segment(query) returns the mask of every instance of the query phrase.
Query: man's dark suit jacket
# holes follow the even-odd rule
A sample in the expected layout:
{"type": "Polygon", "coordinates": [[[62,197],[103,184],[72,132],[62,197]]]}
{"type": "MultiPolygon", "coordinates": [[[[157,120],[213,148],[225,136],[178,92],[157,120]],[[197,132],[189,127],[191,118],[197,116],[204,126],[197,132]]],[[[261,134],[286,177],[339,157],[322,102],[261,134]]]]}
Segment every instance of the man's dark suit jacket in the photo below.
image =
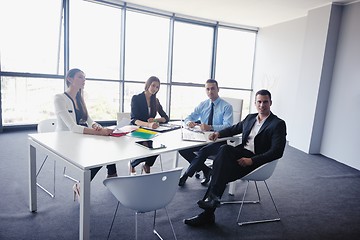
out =
{"type": "MultiPolygon", "coordinates": [[[[259,131],[254,140],[255,151],[255,155],[251,157],[253,161],[253,168],[258,167],[268,162],[281,158],[283,154],[286,143],[286,125],[284,121],[272,113],[271,113],[265,121],[259,131]]],[[[242,133],[242,144],[237,147],[242,147],[246,145],[247,140],[252,128],[255,123],[258,114],[256,113],[254,114],[250,114],[242,121],[234,125],[223,130],[219,131],[220,137],[228,137],[236,135],[242,133]]]]}
{"type": "Polygon", "coordinates": [[[159,113],[161,117],[165,118],[167,123],[169,121],[169,117],[167,115],[164,111],[158,99],[156,99],[157,104],[157,108],[154,116],[151,116],[149,113],[148,107],[145,94],[143,91],[142,93],[133,96],[131,102],[131,123],[134,124],[136,120],[140,120],[146,122],[150,118],[155,118],[157,112],[159,113]]]}

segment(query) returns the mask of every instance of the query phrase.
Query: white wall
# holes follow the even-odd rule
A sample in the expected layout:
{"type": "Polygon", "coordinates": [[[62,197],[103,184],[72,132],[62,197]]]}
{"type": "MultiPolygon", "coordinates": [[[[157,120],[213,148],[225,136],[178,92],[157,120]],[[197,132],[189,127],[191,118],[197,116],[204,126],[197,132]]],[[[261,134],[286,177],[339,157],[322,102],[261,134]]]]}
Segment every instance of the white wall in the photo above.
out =
{"type": "Polygon", "coordinates": [[[360,2],[344,6],[327,6],[317,9],[311,10],[306,17],[260,29],[258,36],[257,51],[255,61],[254,84],[254,92],[260,88],[268,88],[273,94],[273,102],[272,111],[286,121],[288,134],[287,138],[290,145],[308,153],[319,153],[356,168],[360,170],[360,161],[355,150],[359,145],[360,126],[357,122],[360,116],[360,56],[360,31],[359,27],[360,17],[360,2]]]}
{"type": "Polygon", "coordinates": [[[328,101],[327,115],[325,124],[321,150],[321,154],[337,160],[355,168],[360,170],[359,144],[360,130],[360,38],[360,2],[354,4],[348,5],[343,8],[342,19],[338,43],[336,59],[334,68],[332,84],[328,101]]]}
{"type": "Polygon", "coordinates": [[[269,90],[272,94],[273,105],[271,109],[273,113],[286,121],[288,134],[286,139],[290,142],[296,137],[295,133],[298,127],[294,125],[292,115],[298,111],[296,95],[297,93],[302,53],[304,39],[306,26],[306,18],[301,18],[288,22],[261,29],[258,34],[255,63],[254,80],[253,88],[255,92],[260,89],[264,88],[269,90]]]}

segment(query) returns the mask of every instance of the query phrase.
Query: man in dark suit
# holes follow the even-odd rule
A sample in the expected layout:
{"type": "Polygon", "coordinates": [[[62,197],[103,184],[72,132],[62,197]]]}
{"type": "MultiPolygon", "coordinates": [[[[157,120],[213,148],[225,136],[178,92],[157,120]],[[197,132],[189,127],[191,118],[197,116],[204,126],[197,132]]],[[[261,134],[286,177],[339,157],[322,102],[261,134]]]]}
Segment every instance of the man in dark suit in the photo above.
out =
{"type": "Polygon", "coordinates": [[[286,142],[286,125],[284,121],[273,114],[270,110],[272,104],[271,93],[267,90],[259,90],[255,96],[255,104],[258,113],[250,114],[242,121],[237,124],[214,133],[209,136],[209,140],[215,140],[219,138],[228,137],[242,133],[242,143],[238,146],[234,147],[229,145],[222,145],[213,163],[213,174],[210,186],[203,200],[199,200],[198,204],[200,208],[205,209],[202,213],[194,217],[184,220],[185,224],[196,227],[215,223],[215,209],[220,206],[220,199],[226,187],[226,184],[241,178],[260,166],[268,162],[281,158],[283,154],[286,142]]]}

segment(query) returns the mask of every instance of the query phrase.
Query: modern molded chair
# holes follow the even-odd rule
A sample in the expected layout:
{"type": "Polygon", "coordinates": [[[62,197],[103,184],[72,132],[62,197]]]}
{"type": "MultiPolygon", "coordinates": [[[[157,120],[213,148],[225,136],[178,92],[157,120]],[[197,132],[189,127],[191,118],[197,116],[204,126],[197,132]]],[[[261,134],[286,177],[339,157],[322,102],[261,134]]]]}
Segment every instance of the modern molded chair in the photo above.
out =
{"type": "Polygon", "coordinates": [[[279,160],[275,160],[265,164],[254,170],[242,178],[240,179],[247,182],[247,184],[241,201],[236,201],[222,202],[222,204],[235,203],[239,203],[241,204],[237,218],[237,224],[240,226],[248,224],[262,223],[269,222],[280,221],[280,215],[278,211],[277,207],[266,182],[266,180],[270,178],[272,175],[279,160]],[[277,217],[268,219],[255,220],[247,221],[239,221],[241,216],[242,211],[243,213],[243,208],[245,203],[261,203],[261,200],[258,188],[257,182],[261,182],[260,181],[264,182],[265,185],[270,197],[277,214],[277,217]],[[256,189],[258,197],[258,200],[250,201],[245,201],[245,197],[247,192],[250,181],[254,182],[255,184],[256,189]]]}
{"type": "Polygon", "coordinates": [[[131,116],[130,112],[118,112],[117,115],[117,126],[123,127],[121,126],[123,125],[129,125],[131,120],[131,116]]]}
{"type": "MultiPolygon", "coordinates": [[[[54,132],[56,128],[56,124],[57,120],[55,119],[47,119],[40,121],[37,126],[37,132],[39,133],[54,132]]],[[[55,197],[55,181],[56,165],[56,161],[54,161],[53,170],[53,193],[52,193],[39,183],[37,181],[37,186],[53,198],[55,197]]],[[[46,156],[43,161],[39,168],[37,173],[36,174],[37,177],[40,173],[42,169],[48,158],[48,156],[46,156]]],[[[79,181],[75,179],[70,176],[66,175],[66,167],[64,167],[63,173],[64,177],[65,177],[73,181],[77,182],[79,181]]]]}
{"type": "Polygon", "coordinates": [[[172,200],[178,188],[177,187],[182,168],[174,168],[176,169],[142,175],[128,176],[122,176],[105,179],[103,183],[117,199],[118,202],[109,232],[108,237],[109,238],[116,214],[120,203],[125,207],[135,211],[135,239],[138,239],[138,230],[137,232],[138,224],[137,217],[139,213],[144,213],[154,211],[153,229],[153,233],[161,239],[162,238],[155,228],[156,212],[159,209],[164,208],[165,210],[175,239],[177,239],[171,220],[166,209],[166,207],[172,200]]]}

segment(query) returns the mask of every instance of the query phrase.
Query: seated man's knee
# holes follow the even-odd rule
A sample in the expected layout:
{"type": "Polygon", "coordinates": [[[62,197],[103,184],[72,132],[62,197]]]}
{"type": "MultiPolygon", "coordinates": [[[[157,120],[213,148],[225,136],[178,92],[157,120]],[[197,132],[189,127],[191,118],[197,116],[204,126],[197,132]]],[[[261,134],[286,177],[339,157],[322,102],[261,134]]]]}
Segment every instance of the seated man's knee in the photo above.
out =
{"type": "Polygon", "coordinates": [[[221,146],[220,145],[219,153],[222,152],[223,153],[231,151],[233,148],[232,146],[225,144],[221,146]]]}

